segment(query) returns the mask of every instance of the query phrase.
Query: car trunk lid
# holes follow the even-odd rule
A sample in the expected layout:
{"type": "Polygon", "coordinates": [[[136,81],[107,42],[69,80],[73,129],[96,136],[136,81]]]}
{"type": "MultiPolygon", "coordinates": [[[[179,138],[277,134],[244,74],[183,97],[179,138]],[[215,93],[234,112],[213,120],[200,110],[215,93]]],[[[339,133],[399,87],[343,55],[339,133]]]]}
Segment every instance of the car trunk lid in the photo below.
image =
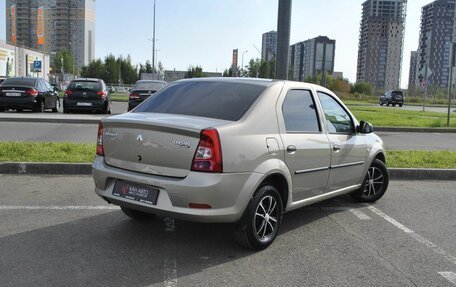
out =
{"type": "Polygon", "coordinates": [[[106,119],[103,123],[104,129],[103,143],[105,162],[111,166],[133,171],[149,174],[181,178],[186,177],[190,170],[195,152],[200,139],[200,134],[203,129],[219,126],[228,122],[223,120],[167,114],[139,113],[130,113],[106,119]]]}

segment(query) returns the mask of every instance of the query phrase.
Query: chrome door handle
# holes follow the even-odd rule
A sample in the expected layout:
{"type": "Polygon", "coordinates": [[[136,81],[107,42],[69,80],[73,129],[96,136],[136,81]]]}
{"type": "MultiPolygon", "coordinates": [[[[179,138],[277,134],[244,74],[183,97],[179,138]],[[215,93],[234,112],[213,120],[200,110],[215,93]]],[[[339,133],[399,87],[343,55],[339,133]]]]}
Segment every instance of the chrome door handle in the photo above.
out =
{"type": "Polygon", "coordinates": [[[289,153],[293,153],[296,152],[297,148],[295,146],[291,145],[290,144],[287,148],[287,152],[289,153]]]}
{"type": "Polygon", "coordinates": [[[335,144],[334,146],[333,144],[333,150],[337,152],[341,150],[341,147],[339,145],[335,144]]]}

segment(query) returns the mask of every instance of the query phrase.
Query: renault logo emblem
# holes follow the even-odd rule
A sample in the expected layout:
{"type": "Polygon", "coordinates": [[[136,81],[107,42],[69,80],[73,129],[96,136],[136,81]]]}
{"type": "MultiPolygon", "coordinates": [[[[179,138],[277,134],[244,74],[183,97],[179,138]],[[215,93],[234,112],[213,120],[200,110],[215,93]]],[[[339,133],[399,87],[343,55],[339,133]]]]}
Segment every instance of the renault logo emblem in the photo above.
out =
{"type": "Polygon", "coordinates": [[[139,134],[136,140],[141,144],[144,142],[143,136],[140,134],[139,134]]]}

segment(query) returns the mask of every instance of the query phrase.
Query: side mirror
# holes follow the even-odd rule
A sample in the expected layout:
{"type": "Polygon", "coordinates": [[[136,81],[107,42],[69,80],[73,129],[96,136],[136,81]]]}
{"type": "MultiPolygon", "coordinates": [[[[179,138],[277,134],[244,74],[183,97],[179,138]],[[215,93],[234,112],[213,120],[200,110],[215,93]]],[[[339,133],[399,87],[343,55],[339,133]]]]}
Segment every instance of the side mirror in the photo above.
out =
{"type": "Polygon", "coordinates": [[[363,121],[361,121],[359,125],[356,128],[357,133],[365,134],[369,134],[373,132],[373,127],[370,123],[363,121]]]}

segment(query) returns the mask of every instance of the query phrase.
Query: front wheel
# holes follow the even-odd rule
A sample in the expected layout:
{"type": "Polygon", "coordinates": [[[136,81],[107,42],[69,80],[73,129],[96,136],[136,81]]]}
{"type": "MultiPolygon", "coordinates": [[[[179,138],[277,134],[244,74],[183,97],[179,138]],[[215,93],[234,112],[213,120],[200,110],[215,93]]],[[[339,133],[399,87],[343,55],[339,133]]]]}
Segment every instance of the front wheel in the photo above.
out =
{"type": "Polygon", "coordinates": [[[363,184],[360,189],[352,193],[352,197],[356,200],[360,202],[374,202],[381,198],[385,193],[387,189],[389,182],[389,174],[386,166],[383,162],[376,158],[372,163],[367,172],[364,179],[363,184]]]}
{"type": "Polygon", "coordinates": [[[267,248],[275,239],[278,233],[281,222],[283,209],[282,199],[277,189],[273,186],[269,184],[263,184],[256,192],[250,201],[243,216],[235,227],[235,236],[238,244],[245,248],[255,250],[261,250],[267,248]]]}
{"type": "Polygon", "coordinates": [[[57,113],[59,109],[60,105],[60,102],[57,98],[55,102],[55,106],[56,107],[52,108],[52,112],[55,113],[57,113]]]}

